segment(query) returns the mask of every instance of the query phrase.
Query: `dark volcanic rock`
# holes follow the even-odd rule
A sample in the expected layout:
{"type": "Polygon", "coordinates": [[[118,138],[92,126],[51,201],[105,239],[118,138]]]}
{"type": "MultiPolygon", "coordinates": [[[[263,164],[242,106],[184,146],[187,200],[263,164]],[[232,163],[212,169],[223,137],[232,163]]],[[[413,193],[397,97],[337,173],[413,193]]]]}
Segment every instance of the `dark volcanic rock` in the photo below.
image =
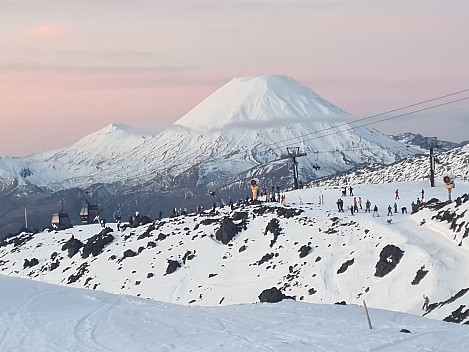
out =
{"type": "Polygon", "coordinates": [[[33,234],[29,233],[23,233],[12,237],[6,238],[0,241],[0,247],[5,246],[12,244],[13,244],[14,247],[20,247],[29,241],[33,238],[33,234]]]}
{"type": "Polygon", "coordinates": [[[162,240],[166,239],[167,235],[166,235],[163,233],[159,233],[158,237],[157,238],[158,241],[164,241],[162,240]]]}
{"type": "Polygon", "coordinates": [[[127,250],[123,253],[122,260],[126,258],[131,257],[137,256],[137,253],[134,251],[130,249],[127,250]]]}
{"type": "Polygon", "coordinates": [[[238,234],[239,230],[238,226],[234,223],[232,219],[228,217],[224,217],[220,225],[220,227],[215,233],[215,235],[216,239],[226,245],[238,234]]]}
{"type": "Polygon", "coordinates": [[[299,257],[302,258],[306,256],[310,253],[311,249],[312,248],[308,245],[303,245],[299,250],[299,257]]]}
{"type": "Polygon", "coordinates": [[[182,259],[183,263],[185,264],[187,260],[192,260],[195,256],[195,250],[193,254],[192,252],[188,250],[184,255],[182,259]]]}
{"type": "Polygon", "coordinates": [[[400,332],[405,333],[411,333],[411,331],[407,329],[401,329],[400,332]]]}
{"type": "Polygon", "coordinates": [[[25,269],[29,267],[32,267],[38,264],[39,264],[39,262],[37,258],[32,258],[31,260],[25,259],[24,260],[23,269],[25,269]]]}
{"type": "Polygon", "coordinates": [[[465,305],[460,305],[460,307],[454,311],[448,316],[442,320],[446,322],[461,323],[466,319],[469,317],[469,309],[463,310],[467,306],[465,305]]]}
{"type": "Polygon", "coordinates": [[[243,220],[247,219],[249,215],[247,212],[234,212],[232,216],[232,218],[234,221],[243,220]]]}
{"type": "Polygon", "coordinates": [[[86,262],[85,262],[77,269],[76,273],[68,277],[67,284],[70,284],[75,282],[81,278],[84,274],[88,272],[88,268],[89,264],[86,262]]]}
{"type": "Polygon", "coordinates": [[[277,216],[282,216],[286,218],[291,218],[299,215],[304,212],[303,210],[299,209],[290,208],[286,208],[280,207],[281,208],[277,208],[277,216]]]}
{"type": "Polygon", "coordinates": [[[462,297],[468,292],[469,292],[469,288],[465,288],[463,289],[462,289],[457,293],[453,296],[446,300],[441,302],[431,303],[433,304],[428,305],[428,308],[424,316],[429,313],[435,309],[454,302],[458,299],[462,297]]]}
{"type": "Polygon", "coordinates": [[[244,251],[248,248],[247,247],[246,245],[242,245],[239,249],[239,253],[240,253],[244,251]]]}
{"type": "Polygon", "coordinates": [[[110,243],[114,240],[114,236],[109,233],[113,230],[109,228],[104,228],[100,233],[89,238],[83,248],[82,258],[87,259],[91,253],[91,255],[96,256],[100,254],[105,246],[110,243]]]}
{"type": "Polygon", "coordinates": [[[260,302],[277,303],[283,300],[284,299],[294,299],[294,297],[288,296],[284,294],[278,289],[275,287],[271,287],[273,288],[263,290],[259,296],[258,297],[260,301],[260,302]]]}
{"type": "Polygon", "coordinates": [[[386,245],[382,250],[380,254],[380,258],[376,266],[376,271],[374,275],[378,277],[383,277],[392,271],[397,265],[400,261],[404,254],[404,252],[399,247],[392,245],[386,245]]]}
{"type": "Polygon", "coordinates": [[[351,258],[353,259],[347,261],[341,265],[341,267],[337,270],[337,274],[339,274],[345,272],[348,268],[350,266],[354,263],[354,258],[351,258]]]}
{"type": "Polygon", "coordinates": [[[263,265],[261,264],[265,263],[274,258],[274,253],[268,253],[264,255],[257,263],[257,265],[263,265]]]}
{"type": "Polygon", "coordinates": [[[73,235],[67,242],[62,245],[61,250],[63,251],[67,250],[68,251],[67,254],[69,258],[71,258],[83,247],[83,243],[77,239],[73,238],[75,237],[73,235]]]}
{"type": "Polygon", "coordinates": [[[411,283],[412,285],[416,285],[420,283],[420,281],[429,273],[427,272],[429,271],[425,270],[425,266],[423,266],[417,271],[416,276],[411,283]]]}
{"type": "Polygon", "coordinates": [[[276,243],[277,239],[281,232],[281,228],[280,228],[278,219],[274,218],[270,220],[270,221],[266,227],[264,234],[265,235],[267,235],[268,231],[272,233],[274,237],[271,241],[270,246],[271,248],[276,243]]]}
{"type": "Polygon", "coordinates": [[[166,274],[164,275],[168,275],[173,273],[182,265],[177,261],[176,261],[169,259],[168,262],[168,266],[166,270],[166,274]]]}

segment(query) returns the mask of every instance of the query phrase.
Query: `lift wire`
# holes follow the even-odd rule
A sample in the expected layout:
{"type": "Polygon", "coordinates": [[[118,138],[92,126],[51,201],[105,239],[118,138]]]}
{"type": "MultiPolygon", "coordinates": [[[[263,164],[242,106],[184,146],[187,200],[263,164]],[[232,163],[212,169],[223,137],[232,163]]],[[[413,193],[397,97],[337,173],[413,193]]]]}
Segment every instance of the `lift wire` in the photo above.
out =
{"type": "Polygon", "coordinates": [[[307,141],[315,140],[316,139],[321,138],[348,131],[353,130],[357,128],[363,127],[390,120],[406,116],[420,112],[443,106],[451,104],[457,102],[469,99],[469,96],[465,97],[451,101],[439,104],[409,112],[398,115],[385,118],[379,120],[366,123],[346,129],[334,132],[329,133],[324,135],[317,136],[308,139],[302,140],[302,142],[307,141]]]}
{"type": "MultiPolygon", "coordinates": [[[[356,123],[392,113],[403,110],[413,107],[429,103],[434,101],[443,99],[452,96],[460,94],[469,91],[469,89],[465,89],[463,90],[430,99],[409,105],[403,107],[390,110],[384,112],[369,116],[357,119],[332,126],[319,130],[297,137],[297,136],[274,143],[270,145],[264,145],[267,147],[273,145],[281,147],[277,145],[279,144],[287,142],[298,139],[304,136],[311,135],[338,128],[346,125],[350,125],[356,123]]],[[[448,104],[460,101],[468,98],[463,98],[454,101],[448,102],[448,104]]],[[[443,104],[434,106],[429,108],[438,107],[444,105],[448,105],[444,102],[443,104]]],[[[427,109],[414,111],[419,112],[427,109]]],[[[387,121],[385,120],[381,120],[377,122],[387,121]]],[[[400,115],[397,117],[406,116],[404,115],[400,115]]],[[[361,126],[367,126],[366,124],[361,126]]]]}
{"type": "MultiPolygon", "coordinates": [[[[287,139],[274,143],[260,146],[260,149],[268,150],[270,146],[276,146],[279,148],[283,148],[278,145],[296,139],[300,142],[305,142],[353,130],[358,128],[367,126],[402,117],[411,115],[420,112],[451,104],[468,99],[469,97],[465,97],[447,102],[434,105],[420,109],[397,115],[355,126],[345,129],[328,133],[310,138],[300,140],[302,137],[319,133],[344,126],[349,125],[388,114],[427,103],[469,91],[469,89],[459,91],[449,94],[424,101],[384,112],[352,121],[339,124],[339,125],[329,127],[303,135],[287,139]]],[[[186,155],[184,160],[189,160],[194,156],[202,156],[197,152],[193,152],[186,155]]],[[[165,170],[168,171],[178,166],[182,166],[180,162],[165,170]]]]}

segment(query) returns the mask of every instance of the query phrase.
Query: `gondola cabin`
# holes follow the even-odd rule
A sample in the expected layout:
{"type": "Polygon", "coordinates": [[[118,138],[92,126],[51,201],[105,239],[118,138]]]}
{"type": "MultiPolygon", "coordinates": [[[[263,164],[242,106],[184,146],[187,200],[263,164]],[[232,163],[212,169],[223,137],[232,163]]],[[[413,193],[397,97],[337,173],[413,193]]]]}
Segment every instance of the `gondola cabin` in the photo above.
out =
{"type": "Polygon", "coordinates": [[[61,211],[58,213],[54,213],[52,217],[52,226],[54,229],[61,230],[67,229],[72,227],[68,214],[65,212],[61,211]]]}
{"type": "Polygon", "coordinates": [[[96,223],[99,221],[95,220],[99,214],[99,209],[97,204],[93,204],[87,203],[81,208],[80,212],[80,216],[82,223],[83,224],[87,224],[96,223]]]}

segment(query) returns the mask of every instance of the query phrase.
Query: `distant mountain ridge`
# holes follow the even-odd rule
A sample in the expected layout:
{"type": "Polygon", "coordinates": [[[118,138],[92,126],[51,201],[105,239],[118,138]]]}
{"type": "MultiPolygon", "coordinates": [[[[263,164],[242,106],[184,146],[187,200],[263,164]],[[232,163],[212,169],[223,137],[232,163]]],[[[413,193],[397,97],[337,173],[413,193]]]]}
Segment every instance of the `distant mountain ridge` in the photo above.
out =
{"type": "Polygon", "coordinates": [[[51,221],[44,215],[58,208],[57,202],[65,201],[68,211],[76,215],[84,199],[84,192],[89,191],[98,202],[106,205],[104,211],[109,218],[116,207],[127,213],[131,213],[135,199],[140,198],[143,211],[154,214],[161,210],[168,211],[175,207],[194,207],[198,204],[210,204],[214,201],[206,194],[215,189],[219,197],[245,198],[248,181],[254,177],[264,184],[289,187],[293,184],[290,159],[284,157],[288,147],[296,147],[308,155],[298,159],[300,177],[304,182],[369,163],[391,163],[419,152],[390,139],[377,131],[363,127],[354,127],[354,118],[288,76],[267,75],[265,76],[233,79],[172,125],[154,135],[133,134],[133,130],[123,125],[112,124],[83,138],[69,147],[33,155],[27,158],[0,158],[0,196],[4,205],[0,213],[0,231],[11,231],[14,224],[24,223],[24,208],[28,203],[30,226],[41,227],[51,221]],[[188,200],[187,194],[196,195],[188,200]],[[8,221],[7,230],[3,221],[8,221]]]}
{"type": "MultiPolygon", "coordinates": [[[[414,147],[418,147],[424,150],[429,150],[432,137],[427,137],[420,134],[410,132],[406,132],[395,135],[388,135],[392,139],[414,147]]],[[[443,140],[435,139],[433,143],[435,144],[434,146],[435,150],[446,151],[456,147],[461,147],[469,143],[469,141],[458,143],[443,140]]]]}

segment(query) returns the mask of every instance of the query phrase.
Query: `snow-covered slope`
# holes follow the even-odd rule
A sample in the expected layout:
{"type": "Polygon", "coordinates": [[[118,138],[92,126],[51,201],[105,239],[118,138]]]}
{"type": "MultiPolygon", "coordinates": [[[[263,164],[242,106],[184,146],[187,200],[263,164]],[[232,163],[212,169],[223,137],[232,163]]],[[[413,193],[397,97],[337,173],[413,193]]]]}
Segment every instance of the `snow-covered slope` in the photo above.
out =
{"type": "Polygon", "coordinates": [[[174,123],[188,128],[201,130],[226,128],[230,126],[239,127],[258,125],[271,126],[275,122],[284,124],[306,121],[324,121],[325,117],[329,119],[335,118],[343,118],[346,113],[322,98],[290,77],[283,75],[268,75],[264,76],[236,78],[227,83],[174,123]]]}
{"type": "Polygon", "coordinates": [[[370,309],[373,330],[368,330],[365,320],[363,308],[358,306],[343,306],[317,305],[286,301],[276,304],[263,304],[222,307],[187,307],[161,303],[129,296],[87,291],[54,286],[43,283],[0,276],[0,346],[3,351],[28,352],[74,351],[78,352],[101,351],[105,352],[184,351],[290,351],[314,351],[343,352],[394,351],[398,348],[402,352],[427,351],[444,351],[461,352],[469,350],[469,334],[466,327],[441,322],[401,313],[370,309]],[[407,333],[401,332],[405,328],[407,333]]]}
{"type": "MultiPolygon", "coordinates": [[[[402,133],[396,135],[390,135],[389,137],[395,140],[418,149],[424,150],[429,150],[430,146],[429,147],[430,138],[422,135],[410,132],[402,133]]],[[[468,143],[456,143],[448,141],[440,140],[436,139],[432,141],[434,147],[439,151],[447,151],[453,148],[463,146],[468,143]]]]}
{"type": "MultiPolygon", "coordinates": [[[[467,322],[469,313],[464,307],[469,304],[468,286],[469,278],[467,231],[467,216],[469,201],[453,204],[432,205],[412,215],[410,205],[424,187],[426,200],[435,197],[446,199],[440,182],[437,188],[429,188],[425,182],[355,186],[354,195],[362,198],[362,205],[368,199],[379,207],[381,217],[360,211],[353,216],[346,208],[353,204],[353,197],[344,197],[346,213],[337,212],[336,200],[341,196],[339,187],[303,189],[286,193],[288,206],[272,203],[241,205],[232,211],[227,207],[199,215],[165,218],[155,224],[117,231],[116,224],[110,224],[104,231],[97,225],[78,226],[62,231],[43,232],[35,235],[25,234],[5,240],[0,247],[0,274],[25,277],[52,283],[145,297],[172,303],[212,306],[259,302],[261,293],[274,287],[284,294],[305,302],[361,304],[363,298],[371,307],[399,311],[458,322],[467,322]],[[386,218],[386,207],[396,201],[400,212],[386,218]],[[422,310],[423,294],[430,296],[430,310],[422,310]],[[393,199],[396,187],[400,192],[400,200],[393,199]],[[408,214],[401,214],[401,207],[407,207],[408,214]],[[322,194],[325,204],[317,202],[322,194]],[[445,211],[450,213],[441,220],[445,211]]],[[[469,192],[469,182],[456,188],[454,197],[469,192]]]]}
{"type": "Polygon", "coordinates": [[[134,186],[156,181],[165,188],[175,178],[183,176],[192,168],[197,185],[204,186],[215,183],[229,183],[239,179],[240,175],[251,170],[251,174],[268,174],[280,168],[286,162],[282,157],[287,151],[287,147],[296,146],[309,155],[300,159],[300,175],[306,180],[349,169],[358,164],[374,162],[390,163],[416,153],[376,131],[363,127],[355,128],[353,118],[288,76],[267,75],[267,76],[234,79],[218,90],[170,127],[153,136],[134,135],[126,126],[113,124],[84,138],[67,148],[34,155],[28,158],[1,158],[0,169],[7,173],[2,184],[7,187],[9,178],[16,178],[20,184],[27,183],[54,191],[76,187],[85,188],[97,183],[108,184],[119,182],[134,186]]]}
{"type": "MultiPolygon", "coordinates": [[[[418,180],[429,179],[430,171],[429,155],[422,155],[408,158],[390,165],[386,165],[376,164],[351,170],[336,176],[326,178],[313,182],[314,185],[342,185],[362,183],[379,183],[401,181],[414,181],[418,180]]],[[[435,154],[435,179],[441,180],[446,174],[452,174],[456,176],[456,187],[462,181],[469,180],[469,145],[465,145],[445,152],[435,154]]]]}

